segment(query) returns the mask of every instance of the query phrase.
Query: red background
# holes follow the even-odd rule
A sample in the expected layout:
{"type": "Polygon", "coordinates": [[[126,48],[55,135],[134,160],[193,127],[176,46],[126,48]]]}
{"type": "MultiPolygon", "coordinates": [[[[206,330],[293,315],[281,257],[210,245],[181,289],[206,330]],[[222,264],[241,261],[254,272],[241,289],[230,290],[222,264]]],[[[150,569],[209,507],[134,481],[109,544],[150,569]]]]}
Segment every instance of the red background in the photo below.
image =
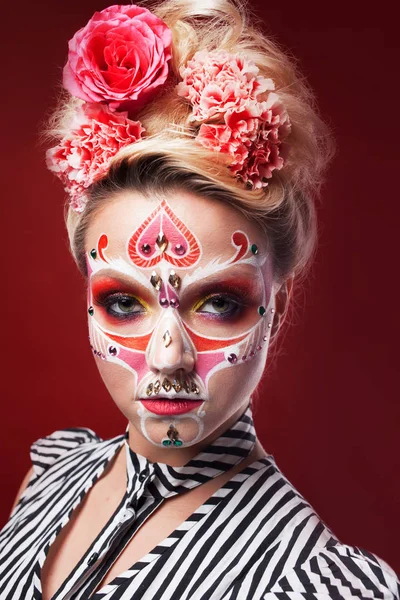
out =
{"type": "MultiPolygon", "coordinates": [[[[400,572],[399,533],[400,491],[398,363],[397,298],[399,197],[397,189],[399,66],[397,16],[388,3],[370,11],[364,1],[329,3],[322,13],[320,0],[289,0],[264,7],[262,1],[250,1],[277,39],[299,58],[301,67],[316,91],[324,117],[330,121],[339,147],[319,209],[321,247],[306,286],[298,292],[291,325],[265,377],[255,421],[264,448],[275,456],[281,469],[343,542],[361,546],[374,552],[400,572]]],[[[34,439],[66,426],[89,426],[105,437],[119,434],[125,427],[124,418],[118,413],[99,378],[87,342],[84,284],[68,255],[63,219],[61,187],[46,170],[37,133],[56,96],[69,37],[95,12],[108,4],[103,0],[43,0],[39,3],[21,0],[3,10],[2,49],[2,222],[3,289],[2,296],[3,357],[0,522],[5,520],[22,477],[29,468],[29,446],[34,439]]]]}

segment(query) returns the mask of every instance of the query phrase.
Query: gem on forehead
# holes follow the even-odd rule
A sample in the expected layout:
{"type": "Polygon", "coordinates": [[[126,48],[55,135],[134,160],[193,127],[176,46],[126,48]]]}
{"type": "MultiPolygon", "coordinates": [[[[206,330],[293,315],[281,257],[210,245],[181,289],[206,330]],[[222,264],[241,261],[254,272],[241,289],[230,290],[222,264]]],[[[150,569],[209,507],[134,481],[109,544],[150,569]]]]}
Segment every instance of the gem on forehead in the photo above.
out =
{"type": "Polygon", "coordinates": [[[149,244],[145,243],[146,244],[142,244],[141,249],[144,254],[150,254],[151,252],[151,246],[149,244]]]}
{"type": "Polygon", "coordinates": [[[251,247],[251,251],[254,255],[258,255],[259,254],[259,250],[257,245],[256,244],[252,244],[251,247]]]}
{"type": "Polygon", "coordinates": [[[91,305],[88,309],[88,314],[91,316],[93,316],[94,312],[94,309],[91,305]]]}
{"type": "Polygon", "coordinates": [[[186,248],[181,244],[176,244],[174,248],[175,253],[180,256],[184,255],[186,252],[186,248]]]}
{"type": "Polygon", "coordinates": [[[168,241],[166,237],[163,232],[160,232],[156,240],[156,243],[161,253],[164,253],[168,246],[168,241]]]}
{"type": "Polygon", "coordinates": [[[173,288],[177,289],[179,288],[181,283],[181,278],[174,272],[176,271],[171,270],[169,277],[169,282],[173,288]]]}
{"type": "Polygon", "coordinates": [[[92,249],[90,252],[90,256],[94,259],[96,259],[97,255],[97,253],[96,249],[92,249]]]}
{"type": "Polygon", "coordinates": [[[162,280],[160,276],[154,271],[151,273],[150,282],[157,291],[160,291],[162,286],[162,280]]]}

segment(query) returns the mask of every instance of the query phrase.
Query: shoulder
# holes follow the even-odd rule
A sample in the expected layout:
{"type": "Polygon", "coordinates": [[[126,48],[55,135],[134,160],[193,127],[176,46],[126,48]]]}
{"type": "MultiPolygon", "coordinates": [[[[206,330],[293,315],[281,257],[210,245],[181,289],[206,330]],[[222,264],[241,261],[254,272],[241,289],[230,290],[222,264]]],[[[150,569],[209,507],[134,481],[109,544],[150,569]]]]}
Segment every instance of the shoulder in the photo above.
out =
{"type": "Polygon", "coordinates": [[[95,432],[88,428],[67,428],[56,431],[45,437],[36,440],[31,446],[30,453],[34,473],[38,478],[61,457],[84,444],[94,444],[103,441],[95,432]]]}
{"type": "Polygon", "coordinates": [[[378,600],[400,600],[400,581],[394,570],[383,560],[374,554],[361,548],[340,543],[337,539],[331,538],[323,548],[315,548],[306,561],[289,570],[274,583],[269,586],[262,598],[264,600],[294,599],[299,600],[313,598],[320,600],[378,600]]]}

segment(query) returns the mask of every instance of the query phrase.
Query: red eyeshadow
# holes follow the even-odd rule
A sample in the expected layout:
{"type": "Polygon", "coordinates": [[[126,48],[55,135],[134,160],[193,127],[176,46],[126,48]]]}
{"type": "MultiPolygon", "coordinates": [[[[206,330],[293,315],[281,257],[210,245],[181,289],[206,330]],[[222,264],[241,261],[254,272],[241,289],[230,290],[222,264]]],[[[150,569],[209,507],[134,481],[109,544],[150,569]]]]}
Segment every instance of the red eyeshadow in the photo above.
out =
{"type": "Polygon", "coordinates": [[[92,292],[94,296],[99,296],[107,294],[114,292],[129,291],[131,287],[124,282],[117,279],[110,277],[104,277],[93,281],[92,286],[92,292]]]}

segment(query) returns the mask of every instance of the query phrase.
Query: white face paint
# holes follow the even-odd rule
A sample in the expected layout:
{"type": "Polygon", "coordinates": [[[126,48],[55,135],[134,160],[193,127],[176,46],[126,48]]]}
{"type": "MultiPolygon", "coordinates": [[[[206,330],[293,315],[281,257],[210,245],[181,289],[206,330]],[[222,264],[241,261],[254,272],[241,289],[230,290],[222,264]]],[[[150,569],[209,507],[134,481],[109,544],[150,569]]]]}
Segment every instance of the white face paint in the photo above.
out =
{"type": "Polygon", "coordinates": [[[231,207],[186,193],[170,194],[160,203],[126,192],[113,201],[94,218],[87,236],[88,292],[90,340],[102,377],[113,398],[134,427],[148,443],[165,448],[192,445],[209,436],[242,407],[246,407],[264,369],[274,310],[274,296],[271,260],[261,229],[231,207]]]}

